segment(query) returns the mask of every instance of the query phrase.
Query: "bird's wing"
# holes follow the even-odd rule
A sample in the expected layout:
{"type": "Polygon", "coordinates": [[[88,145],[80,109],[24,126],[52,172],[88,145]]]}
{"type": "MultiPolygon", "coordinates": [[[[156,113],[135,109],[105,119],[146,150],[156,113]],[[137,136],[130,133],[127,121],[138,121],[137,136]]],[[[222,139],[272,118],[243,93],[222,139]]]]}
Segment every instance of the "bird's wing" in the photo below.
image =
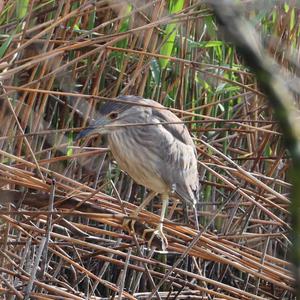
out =
{"type": "Polygon", "coordinates": [[[188,130],[184,124],[174,124],[174,122],[181,122],[181,121],[175,114],[168,110],[162,105],[155,101],[148,99],[144,99],[147,103],[152,105],[153,106],[152,111],[152,115],[161,122],[166,123],[171,123],[169,124],[163,125],[174,137],[183,143],[187,145],[192,145],[190,146],[195,147],[192,139],[190,135],[188,130]]]}
{"type": "Polygon", "coordinates": [[[152,100],[148,100],[147,102],[153,105],[151,122],[156,122],[171,123],[158,126],[154,126],[152,130],[155,141],[159,141],[159,145],[153,145],[153,147],[159,147],[158,154],[160,158],[159,171],[163,179],[170,187],[174,186],[175,192],[185,201],[194,203],[198,201],[199,193],[199,181],[197,167],[197,156],[195,146],[187,128],[184,124],[172,124],[172,122],[180,122],[180,119],[170,111],[161,109],[164,107],[152,100]]]}

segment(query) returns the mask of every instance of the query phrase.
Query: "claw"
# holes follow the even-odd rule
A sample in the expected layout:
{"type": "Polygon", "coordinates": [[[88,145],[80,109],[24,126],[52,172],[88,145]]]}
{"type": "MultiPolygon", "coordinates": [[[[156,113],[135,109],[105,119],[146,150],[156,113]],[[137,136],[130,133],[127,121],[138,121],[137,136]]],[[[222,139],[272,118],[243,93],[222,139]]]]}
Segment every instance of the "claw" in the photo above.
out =
{"type": "Polygon", "coordinates": [[[162,224],[157,225],[157,229],[153,231],[153,229],[152,228],[144,230],[142,238],[145,239],[145,237],[149,232],[153,232],[150,238],[147,243],[149,248],[151,248],[151,246],[157,246],[159,243],[159,245],[163,251],[167,251],[166,250],[168,246],[168,241],[164,233],[163,234],[163,229],[162,224]]]}
{"type": "Polygon", "coordinates": [[[139,207],[132,213],[127,217],[124,217],[123,224],[123,226],[129,229],[129,231],[135,232],[135,228],[134,228],[137,218],[139,214],[145,207],[153,198],[156,194],[155,192],[150,192],[139,207]],[[130,224],[131,222],[131,226],[130,224]]]}
{"type": "Polygon", "coordinates": [[[137,217],[139,213],[150,201],[154,197],[156,193],[152,191],[146,198],[140,206],[131,214],[127,217],[124,218],[123,222],[123,226],[127,228],[129,232],[136,233],[143,232],[142,236],[144,240],[148,240],[148,247],[152,246],[161,248],[164,252],[168,246],[168,241],[166,237],[163,232],[163,223],[168,204],[169,195],[166,193],[162,195],[162,205],[160,219],[159,224],[155,231],[151,228],[144,229],[144,230],[140,232],[141,226],[134,226],[139,224],[141,222],[136,222],[137,217]],[[150,232],[152,232],[150,239],[147,239],[146,236],[150,232]]]}

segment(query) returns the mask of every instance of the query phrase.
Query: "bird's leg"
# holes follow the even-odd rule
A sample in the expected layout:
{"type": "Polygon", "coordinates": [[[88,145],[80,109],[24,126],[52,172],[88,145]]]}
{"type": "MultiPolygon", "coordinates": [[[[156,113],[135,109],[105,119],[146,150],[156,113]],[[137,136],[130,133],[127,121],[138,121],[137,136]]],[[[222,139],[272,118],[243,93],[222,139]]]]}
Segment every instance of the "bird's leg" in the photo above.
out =
{"type": "Polygon", "coordinates": [[[162,247],[163,251],[165,251],[168,245],[168,241],[166,237],[163,232],[163,223],[168,205],[169,197],[170,196],[166,193],[167,194],[162,194],[161,198],[162,200],[162,206],[159,224],[158,225],[156,229],[153,233],[148,243],[149,247],[150,246],[154,237],[157,236],[159,237],[162,243],[162,247]]]}
{"type": "Polygon", "coordinates": [[[140,205],[131,215],[134,216],[138,216],[138,215],[142,209],[144,209],[148,204],[155,196],[158,193],[151,191],[146,197],[140,205]]]}
{"type": "Polygon", "coordinates": [[[130,214],[129,216],[124,218],[123,226],[129,227],[129,223],[131,223],[131,230],[134,231],[134,225],[136,221],[136,219],[139,214],[149,203],[154,197],[156,194],[156,192],[151,191],[146,197],[137,209],[130,214]]]}

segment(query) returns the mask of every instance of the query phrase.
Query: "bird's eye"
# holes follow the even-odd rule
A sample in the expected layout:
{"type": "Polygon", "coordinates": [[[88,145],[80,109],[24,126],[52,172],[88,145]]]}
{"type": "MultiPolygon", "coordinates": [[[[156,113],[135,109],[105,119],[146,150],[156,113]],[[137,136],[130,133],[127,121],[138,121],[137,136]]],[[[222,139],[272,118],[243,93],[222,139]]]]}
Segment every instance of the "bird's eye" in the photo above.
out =
{"type": "Polygon", "coordinates": [[[112,120],[116,119],[118,117],[118,113],[114,112],[110,114],[109,115],[108,117],[112,120]]]}

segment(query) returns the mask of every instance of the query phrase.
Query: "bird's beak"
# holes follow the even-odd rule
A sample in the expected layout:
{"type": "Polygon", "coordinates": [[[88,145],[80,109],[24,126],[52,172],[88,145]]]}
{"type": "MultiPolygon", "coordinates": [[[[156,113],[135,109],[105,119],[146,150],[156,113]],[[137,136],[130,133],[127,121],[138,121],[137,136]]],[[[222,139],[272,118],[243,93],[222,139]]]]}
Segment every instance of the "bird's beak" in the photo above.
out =
{"type": "Polygon", "coordinates": [[[100,134],[105,125],[109,124],[108,123],[108,121],[106,117],[101,117],[100,119],[96,121],[96,122],[80,132],[78,132],[80,133],[76,136],[75,141],[77,141],[83,138],[96,134],[100,134]]]}
{"type": "Polygon", "coordinates": [[[93,133],[97,133],[95,131],[95,127],[93,126],[91,126],[83,130],[78,133],[75,139],[75,141],[77,141],[85,137],[92,135],[93,133]]]}

